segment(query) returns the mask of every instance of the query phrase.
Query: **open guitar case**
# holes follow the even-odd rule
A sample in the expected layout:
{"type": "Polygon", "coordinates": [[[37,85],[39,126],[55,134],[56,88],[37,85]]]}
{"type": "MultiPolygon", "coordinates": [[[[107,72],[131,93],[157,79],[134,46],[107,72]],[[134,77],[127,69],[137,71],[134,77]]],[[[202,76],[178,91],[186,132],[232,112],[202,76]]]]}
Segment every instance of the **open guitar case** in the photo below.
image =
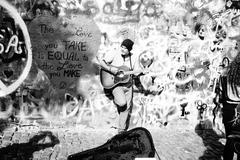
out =
{"type": "Polygon", "coordinates": [[[91,149],[78,153],[68,156],[68,160],[133,160],[136,158],[143,158],[154,157],[155,155],[155,149],[152,137],[150,133],[147,129],[140,127],[138,127],[131,130],[116,135],[110,139],[104,144],[98,147],[91,149]]]}

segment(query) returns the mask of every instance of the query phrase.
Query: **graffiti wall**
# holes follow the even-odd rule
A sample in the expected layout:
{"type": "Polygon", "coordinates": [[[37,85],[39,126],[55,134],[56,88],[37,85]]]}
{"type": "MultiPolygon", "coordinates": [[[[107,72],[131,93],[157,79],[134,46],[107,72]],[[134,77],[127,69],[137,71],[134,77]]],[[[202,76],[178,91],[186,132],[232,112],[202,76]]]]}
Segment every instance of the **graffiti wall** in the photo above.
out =
{"type": "MultiPolygon", "coordinates": [[[[96,56],[103,57],[108,53],[113,53],[118,50],[123,39],[128,38],[132,39],[135,43],[132,51],[138,58],[139,69],[151,71],[135,79],[133,109],[131,119],[131,126],[160,127],[183,119],[193,123],[206,119],[213,119],[213,112],[215,105],[213,101],[216,82],[219,76],[238,53],[240,36],[240,17],[238,1],[208,0],[145,0],[101,0],[9,0],[23,20],[27,27],[31,42],[33,59],[31,65],[31,69],[19,87],[10,94],[1,97],[1,114],[11,116],[13,120],[25,123],[29,122],[33,119],[41,119],[52,124],[57,124],[65,122],[74,125],[80,125],[84,127],[117,127],[118,114],[115,106],[102,86],[100,81],[96,56]]],[[[16,71],[18,70],[22,73],[28,72],[20,68],[14,69],[17,64],[10,63],[11,55],[9,47],[13,53],[26,59],[26,51],[21,32],[15,28],[17,21],[6,12],[8,8],[2,7],[0,19],[8,18],[13,26],[1,24],[0,33],[0,49],[1,61],[9,67],[1,69],[1,81],[6,85],[16,76],[22,75],[16,71]],[[4,57],[4,52],[9,57],[4,57]]]]}

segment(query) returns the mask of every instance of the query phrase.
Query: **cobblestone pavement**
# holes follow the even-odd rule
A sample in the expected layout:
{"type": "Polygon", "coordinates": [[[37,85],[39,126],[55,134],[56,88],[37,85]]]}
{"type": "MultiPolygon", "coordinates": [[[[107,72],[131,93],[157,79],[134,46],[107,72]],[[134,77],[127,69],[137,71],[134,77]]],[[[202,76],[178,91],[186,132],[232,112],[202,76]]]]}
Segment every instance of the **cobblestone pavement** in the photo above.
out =
{"type": "MultiPolygon", "coordinates": [[[[0,143],[0,159],[7,159],[24,160],[28,159],[39,160],[66,160],[68,155],[99,146],[106,142],[109,138],[113,137],[117,132],[113,129],[109,130],[103,129],[84,129],[80,127],[51,127],[23,126],[9,125],[2,123],[0,127],[2,129],[0,143]]],[[[221,160],[221,157],[225,140],[224,136],[219,136],[211,128],[205,129],[199,125],[190,125],[182,120],[182,122],[172,125],[171,124],[165,127],[156,129],[149,129],[153,138],[156,150],[162,160],[221,160]]]]}

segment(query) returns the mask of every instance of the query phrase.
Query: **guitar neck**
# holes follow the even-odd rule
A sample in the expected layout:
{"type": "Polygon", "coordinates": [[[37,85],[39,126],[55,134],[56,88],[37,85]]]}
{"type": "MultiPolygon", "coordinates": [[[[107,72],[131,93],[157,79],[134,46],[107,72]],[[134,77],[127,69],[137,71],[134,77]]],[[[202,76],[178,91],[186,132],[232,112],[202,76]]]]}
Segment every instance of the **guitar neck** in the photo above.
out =
{"type": "Polygon", "coordinates": [[[130,75],[143,72],[142,70],[136,70],[134,71],[125,71],[124,74],[126,75],[130,75]]]}

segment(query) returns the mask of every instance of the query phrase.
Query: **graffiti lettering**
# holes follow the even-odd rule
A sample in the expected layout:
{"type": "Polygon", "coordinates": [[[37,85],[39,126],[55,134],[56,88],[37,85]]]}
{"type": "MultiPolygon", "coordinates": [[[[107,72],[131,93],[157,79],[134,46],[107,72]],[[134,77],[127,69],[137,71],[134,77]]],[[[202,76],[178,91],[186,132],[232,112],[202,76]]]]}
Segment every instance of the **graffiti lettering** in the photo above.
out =
{"type": "Polygon", "coordinates": [[[66,82],[62,81],[61,83],[60,81],[59,88],[61,89],[65,89],[67,85],[66,82]]]}
{"type": "Polygon", "coordinates": [[[54,66],[53,65],[46,62],[44,62],[39,66],[43,69],[48,70],[54,70],[54,66]]]}
{"type": "Polygon", "coordinates": [[[88,38],[92,37],[92,33],[86,32],[84,32],[82,27],[81,27],[77,29],[76,30],[75,36],[76,35],[80,37],[88,38]]]}
{"type": "Polygon", "coordinates": [[[1,55],[4,51],[5,49],[5,53],[8,53],[11,47],[15,48],[14,49],[14,52],[18,54],[21,54],[22,52],[22,50],[20,46],[19,45],[19,40],[17,35],[13,35],[10,39],[8,44],[6,48],[6,51],[3,44],[1,42],[0,45],[0,53],[1,55]]]}
{"type": "Polygon", "coordinates": [[[64,46],[65,46],[65,50],[68,50],[73,49],[71,50],[86,51],[87,49],[87,42],[75,41],[69,41],[63,40],[64,46]]]}
{"type": "Polygon", "coordinates": [[[58,44],[48,44],[46,45],[45,46],[45,50],[52,48],[57,48],[58,46],[58,44]]]}
{"type": "Polygon", "coordinates": [[[45,57],[43,53],[39,52],[37,53],[39,54],[36,54],[33,56],[34,58],[45,59],[45,57]]]}
{"type": "Polygon", "coordinates": [[[110,14],[110,17],[106,17],[108,16],[102,18],[105,23],[112,23],[116,24],[126,22],[138,22],[139,20],[140,12],[140,8],[142,3],[139,1],[128,0],[124,0],[124,2],[120,0],[119,0],[115,3],[112,3],[108,2],[104,4],[103,9],[103,13],[108,15],[109,16],[110,14]],[[125,16],[127,15],[128,17],[125,16]]]}
{"type": "Polygon", "coordinates": [[[9,51],[10,47],[14,47],[14,49],[15,53],[20,54],[22,53],[22,51],[20,47],[19,48],[17,47],[19,42],[18,37],[19,36],[13,35],[10,39],[7,47],[5,52],[7,53],[9,51]]]}
{"type": "MultiPolygon", "coordinates": [[[[20,31],[21,31],[24,44],[25,44],[25,52],[27,55],[26,63],[23,69],[22,68],[22,72],[20,75],[17,79],[15,79],[13,83],[7,86],[5,86],[1,81],[0,97],[3,97],[11,93],[19,87],[26,78],[30,70],[32,63],[32,51],[30,39],[26,25],[16,9],[12,6],[6,1],[2,0],[0,4],[2,8],[6,9],[6,13],[10,13],[9,14],[13,19],[14,24],[18,24],[15,26],[18,26],[20,31]]],[[[19,43],[18,38],[16,35],[13,35],[10,39],[10,40],[6,49],[8,52],[11,47],[15,47],[14,48],[15,53],[19,54],[22,53],[22,50],[17,48],[19,43]]],[[[2,47],[0,50],[3,52],[4,50],[2,47]]],[[[0,45],[1,47],[4,45],[0,45]]]]}
{"type": "Polygon", "coordinates": [[[54,72],[50,72],[52,73],[49,73],[50,78],[56,77],[60,77],[60,73],[54,72]]]}
{"type": "Polygon", "coordinates": [[[80,61],[79,54],[78,52],[69,52],[53,51],[48,51],[48,60],[67,60],[76,61],[80,61]]]}
{"type": "Polygon", "coordinates": [[[81,73],[81,70],[64,70],[64,76],[71,77],[80,77],[81,73]]]}
{"type": "Polygon", "coordinates": [[[43,33],[54,33],[54,28],[52,27],[50,27],[45,24],[39,24],[40,28],[40,32],[43,33]]]}
{"type": "Polygon", "coordinates": [[[63,63],[59,62],[59,65],[61,66],[57,67],[57,70],[68,69],[80,69],[80,71],[83,67],[81,63],[77,64],[73,64],[68,62],[70,61],[66,61],[63,63]]]}
{"type": "MultiPolygon", "coordinates": [[[[135,98],[133,103],[136,109],[133,113],[135,117],[131,119],[134,122],[139,122],[145,125],[149,124],[153,125],[164,124],[172,111],[170,106],[164,106],[164,104],[174,104],[173,108],[181,109],[181,117],[185,117],[187,113],[184,105],[175,104],[177,98],[171,100],[161,96],[165,94],[169,97],[191,97],[192,101],[197,98],[199,98],[198,94],[202,93],[201,98],[209,97],[206,93],[211,85],[211,92],[213,92],[217,77],[221,72],[219,70],[227,66],[237,54],[237,49],[233,47],[234,41],[240,40],[238,36],[240,18],[239,17],[239,11],[233,10],[211,12],[210,1],[198,1],[187,4],[179,3],[150,1],[134,0],[117,0],[98,2],[97,6],[93,0],[86,1],[74,0],[72,1],[62,1],[58,3],[62,7],[60,15],[69,16],[74,13],[88,15],[81,18],[80,24],[69,25],[72,20],[63,28],[58,29],[50,23],[38,21],[38,29],[45,37],[49,36],[49,41],[41,45],[42,50],[36,49],[36,58],[40,59],[39,66],[55,81],[61,80],[57,85],[61,89],[65,89],[69,86],[68,81],[74,77],[84,76],[85,72],[85,66],[91,62],[93,56],[91,44],[88,40],[96,37],[93,31],[89,32],[91,27],[86,27],[82,24],[84,17],[94,16],[100,14],[96,18],[96,22],[101,22],[115,24],[121,24],[117,27],[109,25],[110,31],[103,27],[103,31],[111,35],[110,39],[104,37],[104,44],[102,48],[103,52],[115,47],[119,40],[126,37],[133,38],[138,42],[136,44],[140,51],[146,49],[152,51],[152,58],[147,56],[139,59],[140,65],[154,70],[158,70],[162,73],[140,78],[145,95],[137,95],[138,98],[143,96],[138,105],[135,98]],[[204,39],[199,39],[199,30],[195,23],[185,22],[193,20],[195,22],[204,23],[204,39]],[[61,36],[62,32],[52,36],[53,32],[71,30],[66,38],[61,36]],[[158,90],[164,85],[164,89],[158,94],[152,95],[153,91],[158,90]],[[221,65],[221,60],[225,55],[229,60],[221,65]],[[124,26],[122,24],[127,22],[141,23],[137,24],[124,26]],[[192,11],[186,10],[189,7],[185,5],[190,5],[197,8],[192,11]],[[192,12],[190,17],[185,16],[185,12],[192,12]],[[52,37],[60,37],[57,41],[52,41],[52,37]],[[180,66],[185,66],[185,69],[180,70],[180,66]],[[159,98],[152,102],[154,96],[159,98]],[[103,11],[99,14],[99,7],[103,11]],[[170,7],[171,12],[165,10],[170,7]],[[141,31],[141,28],[146,28],[146,30],[141,31]],[[163,74],[161,67],[165,70],[163,74]],[[207,61],[207,65],[203,64],[207,61]],[[230,11],[234,13],[229,14],[230,11]]],[[[93,95],[89,93],[86,106],[90,106],[94,110],[109,111],[106,106],[107,100],[103,98],[98,102],[93,95]],[[89,104],[93,102],[92,106],[89,104]]],[[[0,53],[14,49],[17,54],[20,50],[17,37],[13,37],[7,49],[7,43],[0,43],[0,53]]],[[[94,118],[92,112],[84,110],[84,113],[80,114],[80,119],[83,119],[85,113],[91,112],[90,116],[94,118]]],[[[40,43],[37,38],[36,46],[40,43]]],[[[111,112],[116,111],[113,106],[111,112]]],[[[100,23],[99,27],[106,26],[100,23]]],[[[0,35],[1,39],[6,35],[0,35]]],[[[109,107],[114,105],[109,103],[109,107]]],[[[188,106],[193,106],[189,102],[188,106]]],[[[36,33],[35,30],[31,33],[36,33]]]]}

